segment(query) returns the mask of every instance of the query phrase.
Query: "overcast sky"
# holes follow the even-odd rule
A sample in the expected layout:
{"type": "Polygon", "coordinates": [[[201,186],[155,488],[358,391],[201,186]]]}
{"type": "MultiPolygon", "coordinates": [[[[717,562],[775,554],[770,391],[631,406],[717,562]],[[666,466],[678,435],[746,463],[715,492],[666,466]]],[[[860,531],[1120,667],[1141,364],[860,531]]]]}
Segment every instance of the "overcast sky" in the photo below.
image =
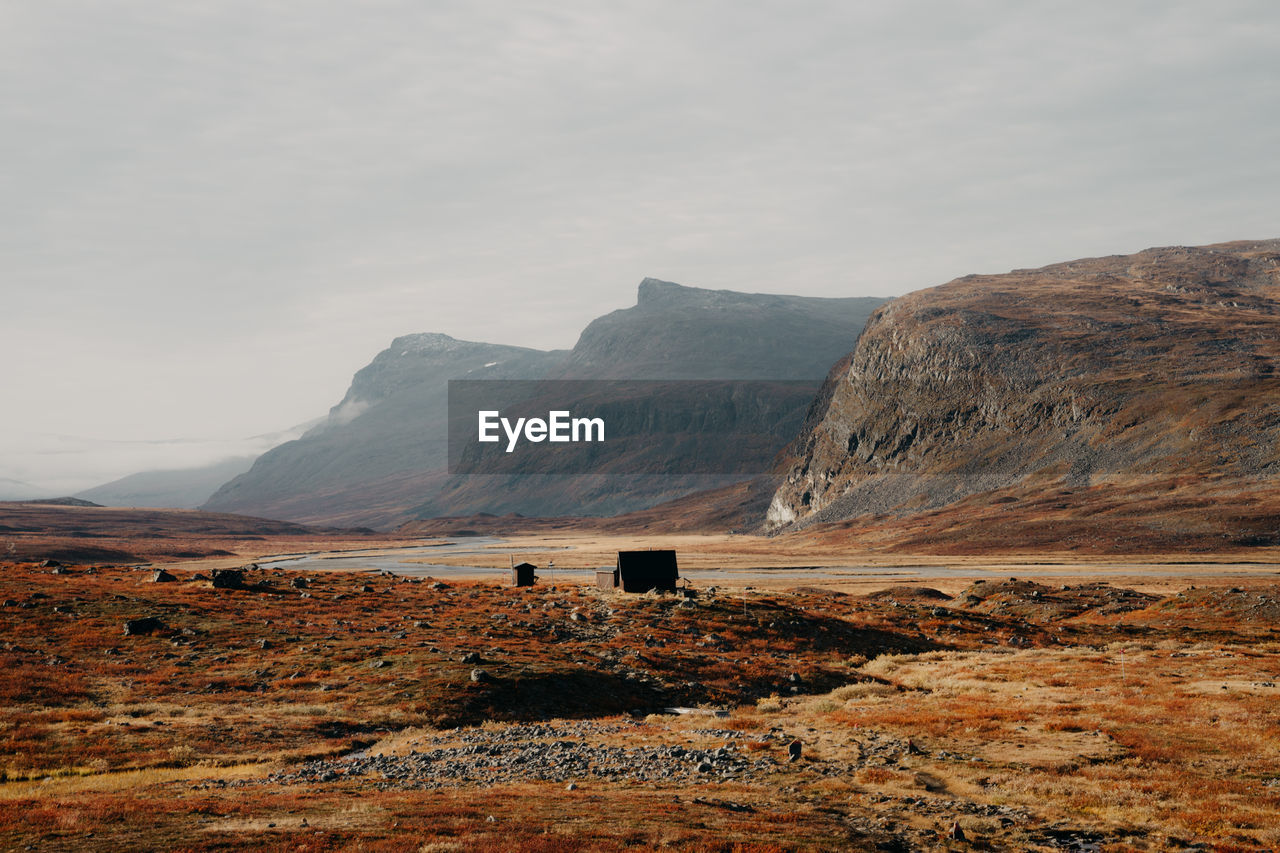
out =
{"type": "Polygon", "coordinates": [[[198,0],[0,0],[0,357],[3,361],[0,475],[62,494],[141,469],[201,462],[271,441],[243,442],[320,416],[341,398],[351,377],[396,335],[424,331],[546,348],[571,346],[590,318],[634,303],[636,283],[648,275],[696,286],[825,296],[896,295],[961,276],[1166,245],[1280,236],[1280,3],[1258,2],[847,2],[531,2],[198,0]]]}

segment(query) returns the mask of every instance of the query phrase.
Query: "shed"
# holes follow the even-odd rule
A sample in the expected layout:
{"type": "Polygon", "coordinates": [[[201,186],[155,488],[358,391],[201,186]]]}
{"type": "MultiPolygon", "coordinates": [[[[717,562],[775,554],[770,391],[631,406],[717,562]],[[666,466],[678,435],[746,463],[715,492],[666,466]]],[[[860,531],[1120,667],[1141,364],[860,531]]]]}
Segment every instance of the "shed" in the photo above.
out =
{"type": "Polygon", "coordinates": [[[618,587],[618,570],[616,569],[609,569],[597,570],[595,573],[596,585],[599,590],[612,591],[618,587]]]}
{"type": "Polygon", "coordinates": [[[512,567],[512,584],[517,587],[533,586],[537,579],[535,574],[536,566],[527,562],[523,562],[512,567]]]}
{"type": "Polygon", "coordinates": [[[621,586],[623,591],[640,593],[655,589],[671,592],[675,592],[678,572],[675,550],[646,550],[644,551],[619,551],[616,572],[616,584],[621,586]]]}

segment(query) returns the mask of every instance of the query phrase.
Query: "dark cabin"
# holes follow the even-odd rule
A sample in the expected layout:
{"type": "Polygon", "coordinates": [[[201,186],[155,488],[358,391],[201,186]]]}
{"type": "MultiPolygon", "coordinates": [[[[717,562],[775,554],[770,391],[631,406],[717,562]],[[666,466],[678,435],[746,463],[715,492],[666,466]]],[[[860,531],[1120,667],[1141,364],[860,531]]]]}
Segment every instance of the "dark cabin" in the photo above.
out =
{"type": "Polygon", "coordinates": [[[675,550],[646,550],[644,551],[619,551],[618,555],[615,586],[620,586],[624,592],[642,593],[655,589],[675,593],[678,571],[675,550]]]}
{"type": "Polygon", "coordinates": [[[527,562],[523,562],[512,567],[512,584],[517,587],[533,586],[537,579],[535,574],[536,566],[527,562]]]}

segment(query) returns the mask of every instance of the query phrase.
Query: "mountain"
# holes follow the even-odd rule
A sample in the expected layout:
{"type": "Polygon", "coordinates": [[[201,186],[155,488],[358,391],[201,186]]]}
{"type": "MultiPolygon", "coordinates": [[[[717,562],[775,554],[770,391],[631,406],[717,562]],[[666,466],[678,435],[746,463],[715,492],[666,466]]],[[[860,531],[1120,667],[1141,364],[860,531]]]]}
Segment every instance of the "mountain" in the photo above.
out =
{"type": "Polygon", "coordinates": [[[962,550],[1015,541],[1068,549],[1107,550],[1280,544],[1280,373],[1280,240],[1152,249],[1133,255],[1088,259],[999,275],[972,275],[886,303],[873,314],[850,357],[831,376],[777,471],[781,481],[768,510],[766,528],[780,532],[827,524],[827,533],[904,547],[962,550]]]}
{"type": "MultiPolygon", "coordinates": [[[[452,379],[642,380],[691,379],[813,380],[817,385],[835,359],[848,351],[867,317],[883,300],[872,298],[828,299],[704,290],[646,278],[639,286],[637,304],[592,321],[571,351],[544,351],[457,340],[437,333],[400,337],[356,375],[347,394],[319,427],[261,456],[250,470],[219,488],[203,508],[315,523],[388,527],[416,517],[514,511],[541,515],[612,513],[639,509],[701,488],[724,485],[736,478],[721,476],[619,480],[604,475],[477,477],[450,477],[447,471],[447,382],[452,379]]],[[[790,439],[780,435],[778,449],[790,439]]]]}
{"type": "Polygon", "coordinates": [[[297,439],[278,446],[259,457],[248,471],[221,486],[203,506],[205,510],[347,526],[389,526],[403,519],[407,507],[418,503],[445,481],[447,460],[447,384],[450,379],[521,379],[541,377],[561,363],[565,353],[455,340],[445,334],[402,335],[356,374],[347,393],[322,422],[297,439]]]}
{"type": "Polygon", "coordinates": [[[77,496],[105,506],[191,509],[202,505],[224,483],[249,469],[257,457],[241,456],[194,468],[140,472],[79,492],[77,496]]]}
{"type": "Polygon", "coordinates": [[[821,379],[836,360],[847,353],[870,313],[885,301],[881,298],[823,298],[759,294],[692,288],[647,277],[639,284],[636,306],[612,312],[589,323],[562,368],[564,378],[615,379],[737,379],[750,380],[821,379]]]}
{"type": "Polygon", "coordinates": [[[0,501],[18,501],[48,497],[49,491],[26,482],[10,478],[0,477],[0,501]]]}

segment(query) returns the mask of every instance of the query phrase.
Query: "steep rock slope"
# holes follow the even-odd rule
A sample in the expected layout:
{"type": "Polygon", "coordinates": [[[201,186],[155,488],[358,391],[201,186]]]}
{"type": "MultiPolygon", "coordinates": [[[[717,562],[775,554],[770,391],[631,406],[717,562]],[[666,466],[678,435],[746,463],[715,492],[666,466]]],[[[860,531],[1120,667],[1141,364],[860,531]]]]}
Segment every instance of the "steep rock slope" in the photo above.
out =
{"type": "MultiPolygon", "coordinates": [[[[1257,495],[1275,496],[1280,461],[1280,240],[1146,250],[1134,255],[1089,259],[1000,275],[969,276],[889,302],[873,314],[846,367],[830,377],[809,426],[789,448],[766,520],[767,530],[795,530],[819,522],[845,522],[848,529],[964,504],[971,521],[1005,506],[1052,495],[1052,511],[1063,510],[1077,496],[1102,489],[1137,504],[1157,493],[1181,500],[1211,488],[1217,504],[1234,501],[1250,510],[1201,518],[1230,540],[1233,520],[1259,521],[1257,495]],[[1000,494],[986,506],[972,496],[1000,494]]],[[[1150,503],[1151,521],[1125,519],[1126,536],[1141,538],[1161,523],[1161,507],[1150,503]]]]}

